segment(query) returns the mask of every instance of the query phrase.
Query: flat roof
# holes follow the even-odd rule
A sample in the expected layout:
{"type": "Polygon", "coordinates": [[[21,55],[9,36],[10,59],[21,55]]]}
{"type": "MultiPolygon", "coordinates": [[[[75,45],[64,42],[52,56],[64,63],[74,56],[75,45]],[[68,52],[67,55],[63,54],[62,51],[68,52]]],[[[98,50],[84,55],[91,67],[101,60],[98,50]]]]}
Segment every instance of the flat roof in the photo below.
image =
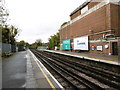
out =
{"type": "Polygon", "coordinates": [[[70,16],[77,12],[79,10],[86,6],[86,5],[92,1],[93,0],[86,0],[83,4],[76,8],[70,15],[70,16]]]}

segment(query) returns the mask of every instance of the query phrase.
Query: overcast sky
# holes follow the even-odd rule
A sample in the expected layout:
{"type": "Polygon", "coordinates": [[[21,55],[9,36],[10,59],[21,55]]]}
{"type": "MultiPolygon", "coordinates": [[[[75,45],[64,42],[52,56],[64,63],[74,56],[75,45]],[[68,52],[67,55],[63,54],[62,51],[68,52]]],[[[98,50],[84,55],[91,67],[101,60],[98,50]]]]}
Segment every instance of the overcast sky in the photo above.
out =
{"type": "Polygon", "coordinates": [[[30,43],[30,44],[35,42],[37,38],[38,39],[42,39],[43,42],[47,42],[49,37],[54,34],[59,30],[62,23],[70,20],[70,16],[69,18],[70,13],[74,10],[86,0],[5,0],[6,6],[9,12],[9,19],[10,19],[8,23],[12,24],[21,29],[20,35],[17,39],[17,41],[23,40],[30,43]]]}

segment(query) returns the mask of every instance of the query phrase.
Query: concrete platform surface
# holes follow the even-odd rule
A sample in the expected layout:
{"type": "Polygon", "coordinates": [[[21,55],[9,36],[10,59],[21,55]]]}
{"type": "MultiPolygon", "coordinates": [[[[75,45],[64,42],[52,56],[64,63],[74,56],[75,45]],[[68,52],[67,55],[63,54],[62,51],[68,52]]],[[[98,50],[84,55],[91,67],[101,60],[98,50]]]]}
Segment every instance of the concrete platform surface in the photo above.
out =
{"type": "MultiPolygon", "coordinates": [[[[44,66],[35,56],[35,55],[29,50],[25,51],[17,52],[10,57],[4,60],[3,59],[1,65],[3,66],[0,69],[1,70],[3,71],[1,72],[0,73],[0,77],[1,75],[0,80],[2,77],[2,89],[4,90],[6,88],[11,90],[13,89],[17,90],[18,89],[23,89],[30,90],[28,89],[35,90],[40,90],[45,89],[54,90],[52,89],[57,90],[64,90],[64,89],[60,84],[52,75],[44,66]]],[[[1,85],[0,86],[1,89],[1,85]]],[[[0,83],[1,84],[1,81],[0,83]]]]}
{"type": "Polygon", "coordinates": [[[25,88],[26,80],[26,62],[27,60],[25,55],[28,53],[25,51],[21,51],[23,52],[17,52],[10,57],[3,60],[2,61],[2,88],[25,88]]]}
{"type": "Polygon", "coordinates": [[[27,57],[26,55],[27,59],[27,75],[26,79],[27,77],[26,88],[35,88],[48,89],[52,89],[50,90],[54,89],[55,90],[55,89],[59,90],[63,89],[62,90],[64,89],[60,84],[52,75],[44,66],[35,56],[29,49],[27,52],[27,57]]]}
{"type": "Polygon", "coordinates": [[[50,52],[58,53],[71,56],[76,57],[83,58],[87,59],[92,60],[103,62],[111,64],[120,65],[120,56],[106,55],[90,54],[88,53],[82,53],[67,51],[63,51],[57,50],[59,51],[51,50],[44,50],[50,52]]]}

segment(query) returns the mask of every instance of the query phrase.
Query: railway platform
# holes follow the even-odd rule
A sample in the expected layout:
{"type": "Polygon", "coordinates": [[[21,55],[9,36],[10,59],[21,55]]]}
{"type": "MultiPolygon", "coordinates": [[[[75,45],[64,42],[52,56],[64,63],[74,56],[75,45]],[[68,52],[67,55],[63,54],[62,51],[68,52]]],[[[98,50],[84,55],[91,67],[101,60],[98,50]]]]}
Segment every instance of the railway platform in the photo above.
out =
{"type": "Polygon", "coordinates": [[[27,77],[25,78],[27,78],[26,82],[27,80],[26,84],[26,88],[30,88],[43,89],[48,89],[53,90],[51,89],[56,90],[64,90],[64,89],[61,85],[52,75],[44,66],[35,56],[29,49],[27,52],[26,58],[27,56],[27,77]]]}
{"type": "Polygon", "coordinates": [[[93,60],[101,62],[103,62],[111,64],[120,65],[120,56],[106,55],[90,54],[88,53],[81,53],[68,51],[64,51],[56,50],[57,51],[53,50],[47,50],[45,51],[52,52],[62,54],[71,56],[81,58],[90,59],[88,60],[93,60]]]}
{"type": "Polygon", "coordinates": [[[3,90],[7,88],[7,89],[11,88],[15,89],[15,90],[20,88],[21,90],[21,88],[26,89],[37,90],[41,90],[43,89],[48,90],[46,89],[55,90],[64,90],[64,89],[61,85],[52,75],[44,66],[35,56],[30,50],[25,51],[17,52],[10,57],[5,60],[4,59],[2,65],[4,66],[3,68],[2,79],[3,77],[2,82],[3,85],[2,86],[3,90]]]}

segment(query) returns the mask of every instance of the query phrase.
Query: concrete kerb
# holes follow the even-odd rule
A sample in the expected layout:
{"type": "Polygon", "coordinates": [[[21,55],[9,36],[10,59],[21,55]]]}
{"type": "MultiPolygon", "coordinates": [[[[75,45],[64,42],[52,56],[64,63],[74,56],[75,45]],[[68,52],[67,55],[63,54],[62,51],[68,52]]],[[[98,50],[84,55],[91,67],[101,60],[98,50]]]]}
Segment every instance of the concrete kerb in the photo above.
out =
{"type": "Polygon", "coordinates": [[[50,76],[61,89],[64,90],[64,88],[62,86],[54,77],[46,68],[36,57],[30,50],[28,50],[34,59],[39,63],[42,68],[44,68],[45,73],[48,75],[50,75],[50,76]]]}
{"type": "Polygon", "coordinates": [[[27,62],[27,70],[26,83],[26,88],[38,88],[35,78],[33,72],[33,70],[31,62],[29,55],[29,52],[27,50],[27,56],[26,54],[27,62]]]}

